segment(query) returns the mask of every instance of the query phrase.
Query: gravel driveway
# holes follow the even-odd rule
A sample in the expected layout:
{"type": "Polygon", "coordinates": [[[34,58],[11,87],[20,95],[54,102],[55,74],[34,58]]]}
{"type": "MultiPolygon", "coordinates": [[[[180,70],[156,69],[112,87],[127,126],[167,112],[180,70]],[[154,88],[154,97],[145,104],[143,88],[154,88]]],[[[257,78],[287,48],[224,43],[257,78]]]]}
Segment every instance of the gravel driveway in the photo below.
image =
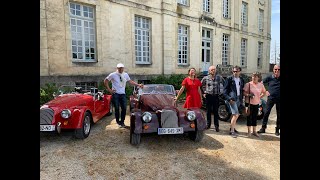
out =
{"type": "MultiPolygon", "coordinates": [[[[280,179],[280,137],[274,135],[276,114],[274,106],[270,116],[267,132],[259,138],[252,136],[250,138],[246,137],[247,128],[245,119],[239,119],[236,128],[241,134],[236,138],[232,138],[229,134],[229,123],[220,121],[220,132],[217,132],[213,129],[206,130],[203,140],[197,143],[193,142],[185,135],[164,135],[150,134],[142,135],[140,146],[132,146],[129,142],[129,129],[118,128],[115,121],[114,115],[105,117],[92,127],[90,136],[83,140],[74,139],[71,132],[65,132],[61,135],[40,133],[40,179],[58,180],[65,179],[157,179],[179,179],[183,180],[196,179],[246,179],[244,180],[253,179],[271,180],[280,179]]],[[[129,111],[126,117],[126,126],[130,123],[129,111]]],[[[261,121],[258,121],[258,130],[261,126],[261,121]]]]}

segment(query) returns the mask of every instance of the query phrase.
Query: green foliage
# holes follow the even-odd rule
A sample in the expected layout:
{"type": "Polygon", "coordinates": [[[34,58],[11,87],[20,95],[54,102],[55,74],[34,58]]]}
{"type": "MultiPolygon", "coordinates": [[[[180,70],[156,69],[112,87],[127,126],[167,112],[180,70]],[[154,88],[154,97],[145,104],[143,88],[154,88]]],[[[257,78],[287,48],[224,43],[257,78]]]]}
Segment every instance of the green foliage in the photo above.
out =
{"type": "Polygon", "coordinates": [[[244,83],[250,82],[251,80],[251,76],[249,76],[245,74],[240,74],[240,76],[244,79],[244,83]]]}
{"type": "Polygon", "coordinates": [[[51,100],[54,98],[53,95],[54,92],[57,92],[58,88],[55,83],[46,83],[44,87],[40,87],[40,105],[42,105],[51,100]]]}

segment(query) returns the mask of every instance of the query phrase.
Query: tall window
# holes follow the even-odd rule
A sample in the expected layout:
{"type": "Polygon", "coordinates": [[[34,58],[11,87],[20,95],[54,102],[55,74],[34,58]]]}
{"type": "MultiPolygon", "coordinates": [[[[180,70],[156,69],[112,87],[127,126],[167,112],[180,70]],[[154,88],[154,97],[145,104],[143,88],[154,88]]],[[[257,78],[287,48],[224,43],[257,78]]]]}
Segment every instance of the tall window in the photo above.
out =
{"type": "Polygon", "coordinates": [[[230,16],[230,15],[229,0],[223,0],[223,17],[225,18],[229,18],[230,16]]]}
{"type": "Polygon", "coordinates": [[[187,64],[188,62],[188,27],[183,25],[179,25],[178,28],[178,64],[183,65],[187,64]]]}
{"type": "Polygon", "coordinates": [[[257,63],[257,67],[260,68],[262,67],[262,63],[263,51],[263,42],[258,42],[258,54],[257,63]]]}
{"type": "Polygon", "coordinates": [[[177,0],[178,4],[186,5],[187,6],[188,5],[187,2],[188,4],[187,0],[177,0]]]}
{"type": "Polygon", "coordinates": [[[264,10],[260,9],[259,9],[258,24],[259,32],[263,32],[263,28],[264,30],[263,26],[264,12],[264,10]]]}
{"type": "Polygon", "coordinates": [[[210,0],[203,0],[203,11],[208,12],[210,12],[210,7],[211,9],[210,4],[210,0]]]}
{"type": "Polygon", "coordinates": [[[135,17],[135,47],[136,63],[139,64],[151,64],[150,57],[151,54],[150,49],[150,29],[151,25],[150,23],[150,19],[144,17],[136,16],[135,17]]]}
{"type": "Polygon", "coordinates": [[[240,57],[240,64],[242,67],[246,67],[247,65],[247,39],[242,38],[241,41],[241,49],[240,54],[241,52],[240,57]]]}
{"type": "Polygon", "coordinates": [[[229,35],[225,34],[223,34],[222,47],[222,65],[228,65],[229,63],[229,35]]]}
{"type": "Polygon", "coordinates": [[[202,29],[202,62],[210,62],[211,56],[211,49],[212,37],[211,37],[212,35],[211,30],[206,29],[202,29]]]}
{"type": "Polygon", "coordinates": [[[241,24],[245,26],[249,25],[248,24],[248,4],[246,2],[242,2],[241,15],[241,24]]]}
{"type": "Polygon", "coordinates": [[[78,60],[91,61],[91,62],[96,60],[96,42],[95,37],[96,39],[95,25],[94,21],[95,21],[94,9],[91,7],[74,3],[70,3],[69,9],[70,11],[70,24],[71,28],[72,50],[72,56],[73,60],[78,60]]]}

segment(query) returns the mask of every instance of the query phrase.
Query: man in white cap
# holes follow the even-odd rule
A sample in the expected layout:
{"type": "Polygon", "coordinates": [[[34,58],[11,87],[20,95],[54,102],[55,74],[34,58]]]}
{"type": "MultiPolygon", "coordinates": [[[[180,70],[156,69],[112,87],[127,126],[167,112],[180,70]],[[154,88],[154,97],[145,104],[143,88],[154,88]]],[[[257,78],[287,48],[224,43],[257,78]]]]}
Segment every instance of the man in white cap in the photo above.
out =
{"type": "Polygon", "coordinates": [[[104,84],[107,89],[112,95],[112,100],[114,104],[116,121],[118,123],[119,127],[125,127],[124,120],[125,122],[126,109],[127,103],[125,91],[126,84],[127,80],[130,84],[143,88],[143,84],[139,84],[130,79],[129,75],[128,74],[124,72],[124,66],[122,63],[118,63],[120,64],[117,64],[117,68],[116,72],[110,73],[104,80],[104,84]],[[119,119],[119,104],[121,108],[121,116],[119,119]],[[111,81],[112,85],[112,90],[109,86],[109,81],[111,81]]]}

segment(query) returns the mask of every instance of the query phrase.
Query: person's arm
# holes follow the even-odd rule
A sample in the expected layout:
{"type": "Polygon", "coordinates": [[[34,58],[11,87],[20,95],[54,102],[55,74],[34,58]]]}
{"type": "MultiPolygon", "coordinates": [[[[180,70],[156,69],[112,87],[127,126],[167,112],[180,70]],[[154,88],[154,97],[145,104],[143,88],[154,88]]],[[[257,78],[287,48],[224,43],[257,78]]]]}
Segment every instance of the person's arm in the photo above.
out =
{"type": "Polygon", "coordinates": [[[204,76],[201,81],[201,90],[202,96],[200,97],[204,96],[202,97],[206,97],[206,92],[207,94],[206,89],[206,82],[207,82],[204,76]]]}
{"type": "Polygon", "coordinates": [[[135,86],[140,86],[138,87],[143,88],[143,84],[139,84],[134,81],[130,79],[129,82],[131,84],[135,86]]]}
{"type": "Polygon", "coordinates": [[[202,94],[201,87],[202,86],[198,86],[198,91],[200,96],[201,102],[202,105],[203,103],[202,94]]]}
{"type": "Polygon", "coordinates": [[[228,79],[227,77],[225,84],[224,85],[224,89],[223,93],[225,98],[226,98],[227,101],[231,101],[230,100],[231,96],[230,98],[229,93],[230,89],[229,91],[230,85],[229,77],[228,79]]]}
{"type": "Polygon", "coordinates": [[[116,91],[114,90],[112,90],[109,86],[109,80],[106,78],[105,77],[104,84],[108,92],[112,94],[116,91]]]}
{"type": "Polygon", "coordinates": [[[185,88],[184,84],[183,87],[182,85],[177,95],[174,99],[176,101],[183,92],[185,88]]]}

